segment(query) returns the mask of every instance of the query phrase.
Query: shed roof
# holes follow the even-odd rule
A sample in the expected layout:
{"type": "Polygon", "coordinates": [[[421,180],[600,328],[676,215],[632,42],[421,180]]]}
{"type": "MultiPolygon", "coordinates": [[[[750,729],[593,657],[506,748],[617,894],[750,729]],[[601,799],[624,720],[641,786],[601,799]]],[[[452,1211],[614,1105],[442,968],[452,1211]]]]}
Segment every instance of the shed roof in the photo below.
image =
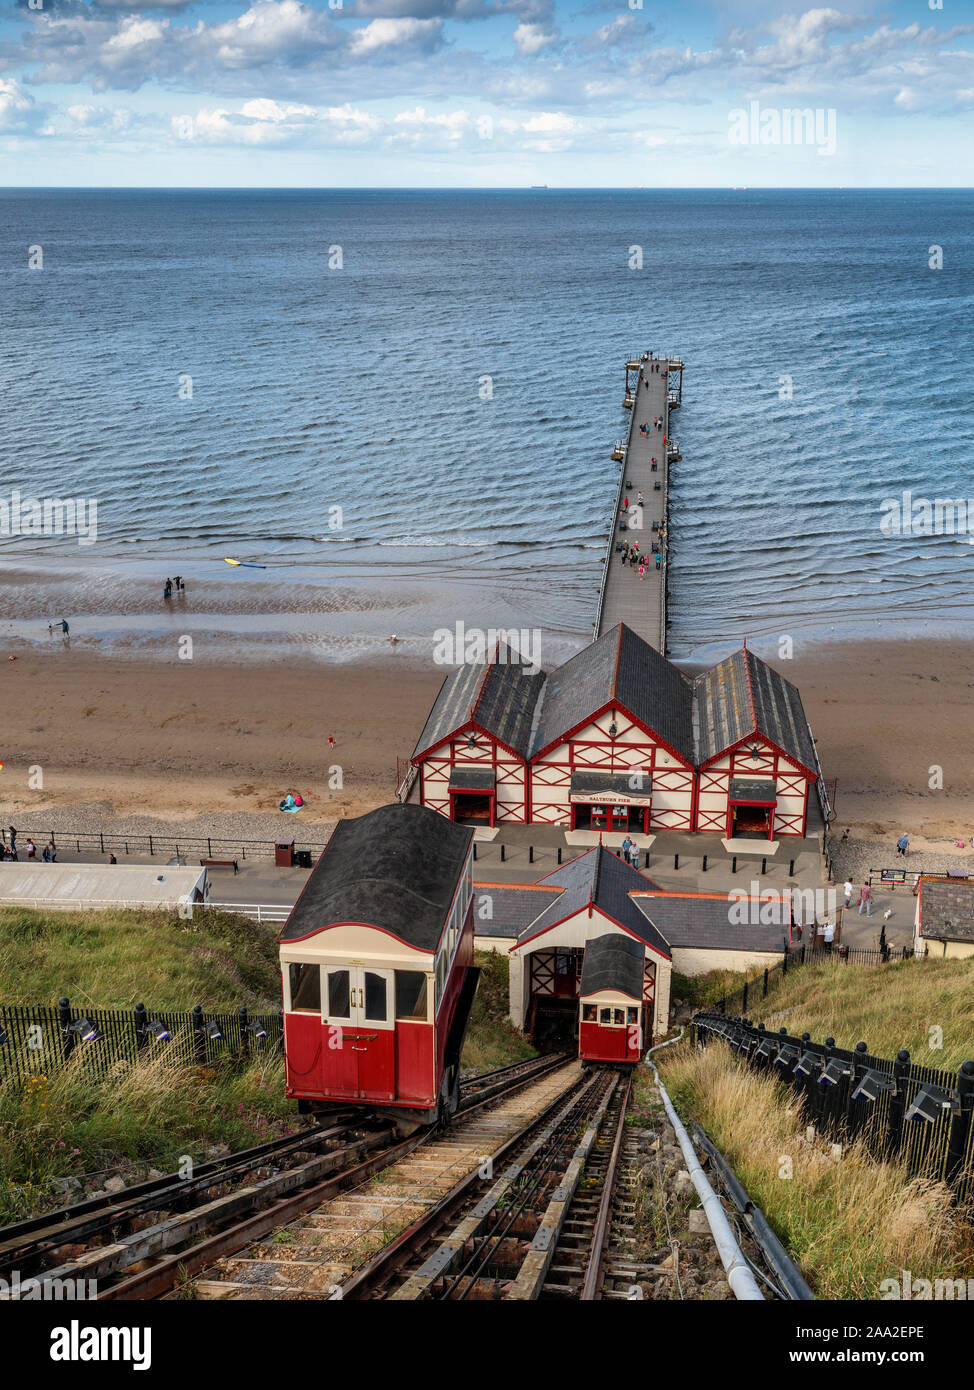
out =
{"type": "Polygon", "coordinates": [[[645,953],[644,945],[630,937],[615,933],[591,939],[586,943],[580,985],[580,998],[604,990],[616,990],[636,1000],[642,1000],[645,953]]]}
{"type": "Polygon", "coordinates": [[[922,937],[936,940],[969,942],[974,940],[974,883],[967,881],[947,881],[935,879],[921,878],[920,889],[920,929],[922,937]]]}
{"type": "Polygon", "coordinates": [[[548,675],[544,699],[531,745],[531,756],[535,756],[613,701],[650,729],[687,761],[693,762],[692,682],[653,647],[621,622],[548,675]]]}
{"type": "Polygon", "coordinates": [[[586,908],[589,902],[664,957],[670,959],[669,943],[636,907],[630,893],[654,884],[601,845],[586,851],[539,881],[543,886],[559,886],[563,891],[520,933],[518,945],[563,920],[586,908]]]}
{"type": "Polygon", "coordinates": [[[528,755],[535,710],[545,685],[545,673],[525,664],[504,644],[499,644],[490,662],[462,664],[444,680],[413,754],[414,760],[465,726],[471,721],[526,759],[528,755]]]}
{"type": "Polygon", "coordinates": [[[420,805],[393,803],[356,818],[340,820],[280,933],[279,941],[304,939],[337,923],[362,923],[382,929],[420,950],[433,951],[438,945],[475,833],[420,805]]]}
{"type": "Polygon", "coordinates": [[[5,861],[0,864],[0,902],[13,903],[36,899],[50,906],[76,907],[80,901],[92,904],[139,903],[165,905],[187,901],[206,874],[204,869],[172,866],[134,866],[5,861]]]}
{"type": "Polygon", "coordinates": [[[671,947],[784,953],[784,939],[789,933],[789,926],[780,924],[741,923],[733,920],[727,895],[666,894],[638,893],[631,898],[634,904],[670,942],[671,947]]]}
{"type": "Polygon", "coordinates": [[[697,763],[702,764],[722,754],[752,734],[760,734],[817,776],[817,757],[797,688],[745,647],[697,676],[694,682],[694,718],[697,763]]]}

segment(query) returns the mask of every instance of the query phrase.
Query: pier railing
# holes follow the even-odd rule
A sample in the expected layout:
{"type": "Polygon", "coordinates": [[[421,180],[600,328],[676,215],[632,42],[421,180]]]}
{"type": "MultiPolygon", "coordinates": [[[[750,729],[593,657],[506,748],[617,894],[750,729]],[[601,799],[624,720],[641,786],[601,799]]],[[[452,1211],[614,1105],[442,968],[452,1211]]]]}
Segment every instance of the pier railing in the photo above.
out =
{"type": "MultiPolygon", "coordinates": [[[[606,593],[616,538],[616,519],[620,511],[625,490],[626,472],[636,413],[635,406],[630,412],[623,457],[620,467],[619,483],[609,523],[610,527],[600,588],[599,600],[594,627],[594,636],[599,637],[606,593]]],[[[636,397],[638,398],[638,385],[639,377],[637,377],[636,397]]]]}

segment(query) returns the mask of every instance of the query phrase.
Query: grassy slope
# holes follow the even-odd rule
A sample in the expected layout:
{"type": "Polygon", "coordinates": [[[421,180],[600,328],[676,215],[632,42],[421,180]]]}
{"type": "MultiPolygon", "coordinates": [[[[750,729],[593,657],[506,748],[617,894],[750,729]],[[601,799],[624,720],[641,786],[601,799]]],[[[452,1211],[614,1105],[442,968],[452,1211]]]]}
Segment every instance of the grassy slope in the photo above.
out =
{"type": "MultiPolygon", "coordinates": [[[[273,1056],[244,1070],[170,1067],[162,1057],[135,1069],[121,1064],[105,1082],[87,1077],[80,1052],[77,1064],[53,1076],[0,1087],[0,1223],[61,1203],[54,1180],[73,1177],[92,1187],[114,1171],[136,1181],[150,1164],[169,1171],[185,1153],[198,1159],[211,1144],[242,1148],[297,1127],[296,1105],[284,1098],[283,1061],[273,1056]]],[[[164,913],[45,914],[10,910],[0,913],[0,1001],[7,1003],[52,1003],[65,993],[76,1006],[130,1008],[140,999],[150,1007],[186,1010],[196,1003],[215,1012],[239,1007],[274,1009],[280,1001],[275,932],[241,918],[208,913],[206,921],[188,922],[164,913]]],[[[478,953],[477,961],[484,969],[463,1056],[466,1069],[490,1069],[534,1054],[507,1022],[507,957],[478,953]]]]}
{"type": "MultiPolygon", "coordinates": [[[[918,1278],[967,1277],[974,1252],[970,1227],[952,1206],[947,1188],[909,1177],[899,1165],[878,1163],[865,1150],[853,1144],[834,1159],[830,1141],[806,1140],[804,1120],[793,1107],[789,1092],[773,1079],[746,1069],[719,1043],[695,1055],[685,1043],[660,1055],[660,1071],[681,1113],[697,1119],[728,1158],[752,1197],[765,1211],[821,1298],[878,1298],[880,1282],[907,1268],[918,1278]]],[[[974,1055],[974,960],[953,962],[905,962],[877,967],[814,965],[796,970],[750,1012],[753,1019],[795,1035],[807,1030],[816,1042],[832,1035],[840,1046],[851,1048],[863,1038],[875,1055],[892,1056],[904,1046],[919,1064],[949,1068],[974,1055]],[[928,1028],[943,1029],[943,1048],[930,1048],[928,1028]]],[[[720,982],[697,986],[705,1001],[720,982]]]]}
{"type": "Polygon", "coordinates": [[[859,1144],[845,1145],[840,1157],[833,1157],[831,1140],[805,1138],[805,1124],[780,1082],[747,1068],[723,1044],[715,1043],[696,1055],[683,1043],[661,1058],[660,1072],[680,1115],[696,1119],[727,1158],[751,1197],[763,1210],[820,1299],[880,1299],[882,1282],[910,1269],[915,1278],[938,1279],[968,1277],[974,1252],[971,1226],[951,1204],[951,1192],[943,1185],[908,1177],[900,1165],[875,1161],[859,1144]]]}
{"type": "Polygon", "coordinates": [[[894,1057],[900,1048],[907,1048],[917,1064],[955,1070],[965,1059],[974,1058],[974,958],[962,961],[910,961],[880,966],[811,965],[794,971],[763,1001],[758,997],[749,1015],[754,1020],[797,1036],[806,1030],[816,1042],[832,1035],[839,1046],[851,1049],[864,1039],[873,1055],[894,1057]],[[940,1028],[942,1035],[930,1032],[940,1028]]]}
{"type": "Polygon", "coordinates": [[[513,1028],[508,1019],[508,997],[509,963],[505,954],[477,951],[474,962],[483,969],[462,1056],[462,1068],[479,1071],[491,1069],[534,1056],[536,1050],[513,1028]]]}
{"type": "Polygon", "coordinates": [[[243,1005],[271,1011],[281,1005],[276,932],[242,917],[211,913],[186,922],[173,913],[128,911],[79,913],[8,910],[0,911],[0,1002],[7,1004],[53,1004],[64,994],[79,1006],[131,1008],[141,999],[149,1007],[188,1010],[198,1003],[205,1009],[227,1011],[243,1005]]]}

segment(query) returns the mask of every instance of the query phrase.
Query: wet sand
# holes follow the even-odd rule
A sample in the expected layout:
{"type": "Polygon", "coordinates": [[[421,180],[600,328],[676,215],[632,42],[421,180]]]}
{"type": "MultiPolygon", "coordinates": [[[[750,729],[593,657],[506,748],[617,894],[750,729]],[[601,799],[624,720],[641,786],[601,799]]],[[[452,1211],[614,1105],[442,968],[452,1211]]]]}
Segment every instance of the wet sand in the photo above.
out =
{"type": "MultiPolygon", "coordinates": [[[[268,834],[278,826],[277,803],[288,789],[300,790],[308,803],[301,821],[318,824],[363,812],[393,797],[397,759],[410,755],[446,669],[402,660],[393,648],[384,659],[333,665],[298,657],[283,661],[193,661],[101,654],[54,642],[40,650],[10,641],[0,644],[3,703],[0,814],[7,819],[49,806],[107,801],[119,815],[150,814],[175,822],[206,812],[268,813],[268,834]],[[28,790],[28,767],[43,767],[43,789],[28,790]],[[336,767],[341,769],[343,787],[329,787],[336,767]]],[[[953,840],[974,835],[974,643],[919,641],[904,643],[856,642],[807,649],[792,661],[776,664],[800,688],[828,782],[837,777],[837,826],[867,838],[893,841],[902,829],[910,832],[913,849],[949,849],[953,840]],[[934,767],[943,768],[943,789],[928,786],[934,767]]]]}

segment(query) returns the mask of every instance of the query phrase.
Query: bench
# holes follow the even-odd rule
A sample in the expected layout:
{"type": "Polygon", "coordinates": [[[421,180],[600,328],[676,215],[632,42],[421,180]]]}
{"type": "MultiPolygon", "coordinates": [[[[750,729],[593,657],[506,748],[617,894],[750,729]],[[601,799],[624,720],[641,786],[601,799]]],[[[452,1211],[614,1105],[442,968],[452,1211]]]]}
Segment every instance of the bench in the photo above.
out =
{"type": "Polygon", "coordinates": [[[208,867],[231,868],[236,875],[238,871],[238,861],[233,859],[201,858],[199,862],[201,867],[208,867]]]}

